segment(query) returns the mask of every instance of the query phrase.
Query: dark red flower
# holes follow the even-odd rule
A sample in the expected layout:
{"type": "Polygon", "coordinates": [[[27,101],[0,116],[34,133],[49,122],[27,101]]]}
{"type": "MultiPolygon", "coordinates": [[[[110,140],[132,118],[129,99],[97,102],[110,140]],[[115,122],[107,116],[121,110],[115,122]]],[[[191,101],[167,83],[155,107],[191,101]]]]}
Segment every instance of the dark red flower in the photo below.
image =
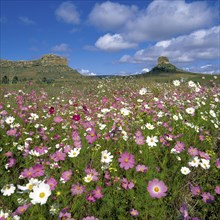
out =
{"type": "Polygon", "coordinates": [[[86,106],[85,105],[82,106],[84,110],[85,111],[87,112],[88,110],[86,106]]]}
{"type": "Polygon", "coordinates": [[[50,107],[49,112],[51,114],[53,114],[55,111],[54,107],[50,107]]]}
{"type": "Polygon", "coordinates": [[[79,121],[80,119],[80,115],[74,114],[76,115],[73,115],[72,119],[75,121],[79,121]]]}

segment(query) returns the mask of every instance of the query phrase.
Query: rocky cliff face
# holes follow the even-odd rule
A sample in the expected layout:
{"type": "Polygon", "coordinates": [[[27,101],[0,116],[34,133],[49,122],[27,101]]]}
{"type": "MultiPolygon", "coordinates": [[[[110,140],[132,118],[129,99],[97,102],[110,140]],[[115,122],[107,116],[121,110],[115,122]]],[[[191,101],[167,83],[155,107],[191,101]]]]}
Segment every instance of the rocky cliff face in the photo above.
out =
{"type": "Polygon", "coordinates": [[[46,55],[41,58],[37,60],[27,61],[14,61],[4,60],[0,60],[0,67],[4,68],[11,67],[9,68],[18,67],[27,67],[44,66],[54,66],[63,65],[67,66],[68,64],[67,59],[56,55],[48,54],[50,55],[46,55]]]}
{"type": "Polygon", "coordinates": [[[179,72],[182,71],[175,67],[174,65],[170,63],[168,58],[164,56],[160,56],[157,61],[157,65],[149,72],[154,73],[172,73],[179,72]]]}
{"type": "Polygon", "coordinates": [[[160,56],[157,61],[158,63],[158,65],[169,64],[170,63],[168,58],[164,56],[160,56]]]}

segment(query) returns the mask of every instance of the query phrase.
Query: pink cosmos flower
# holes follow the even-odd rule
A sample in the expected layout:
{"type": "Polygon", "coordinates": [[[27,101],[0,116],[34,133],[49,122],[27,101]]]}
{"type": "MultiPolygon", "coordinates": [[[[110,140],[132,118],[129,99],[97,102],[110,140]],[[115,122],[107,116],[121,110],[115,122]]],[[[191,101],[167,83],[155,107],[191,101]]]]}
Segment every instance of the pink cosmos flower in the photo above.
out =
{"type": "Polygon", "coordinates": [[[192,186],[191,184],[190,189],[191,193],[195,196],[199,195],[201,192],[202,191],[200,186],[192,186]]]}
{"type": "Polygon", "coordinates": [[[108,180],[112,179],[111,178],[110,173],[107,171],[105,171],[104,178],[108,180]]]}
{"type": "Polygon", "coordinates": [[[198,156],[199,152],[197,148],[193,148],[191,145],[188,150],[189,155],[192,156],[198,156]]]}
{"type": "Polygon", "coordinates": [[[7,135],[10,136],[16,136],[17,130],[16,128],[12,129],[11,129],[7,131],[7,135]]]}
{"type": "Polygon", "coordinates": [[[37,146],[33,149],[41,155],[44,154],[48,152],[48,148],[44,146],[37,146]]]}
{"type": "Polygon", "coordinates": [[[79,183],[77,184],[73,184],[71,188],[71,191],[72,195],[79,195],[84,193],[86,189],[85,186],[81,185],[79,183]]]}
{"type": "Polygon", "coordinates": [[[183,220],[190,220],[190,216],[189,216],[186,204],[185,203],[181,206],[180,211],[181,215],[182,213],[183,220]]]}
{"type": "Polygon", "coordinates": [[[92,193],[95,199],[99,199],[103,197],[102,190],[102,188],[98,186],[97,186],[95,190],[92,191],[92,193]]]}
{"type": "Polygon", "coordinates": [[[48,184],[49,185],[51,190],[55,190],[56,187],[58,183],[54,177],[52,177],[46,180],[46,184],[48,184]]]}
{"type": "Polygon", "coordinates": [[[43,176],[45,172],[44,169],[43,165],[39,164],[37,164],[33,166],[33,170],[34,170],[33,176],[34,178],[37,177],[43,176]]]}
{"type": "Polygon", "coordinates": [[[144,165],[142,165],[138,164],[136,167],[136,171],[139,172],[145,173],[148,169],[149,168],[144,165]]]}
{"type": "Polygon", "coordinates": [[[183,151],[185,147],[185,144],[182,142],[177,141],[175,146],[174,147],[175,150],[179,153],[183,151]]]}
{"type": "Polygon", "coordinates": [[[28,169],[23,169],[25,170],[21,172],[21,176],[24,178],[30,179],[33,178],[34,173],[34,169],[31,167],[28,169]]]}
{"type": "Polygon", "coordinates": [[[63,120],[61,116],[57,116],[55,117],[54,118],[54,122],[57,123],[61,123],[63,120]]]}
{"type": "Polygon", "coordinates": [[[220,185],[218,185],[217,187],[216,185],[215,192],[216,194],[220,195],[220,185]]]}
{"type": "Polygon", "coordinates": [[[127,190],[130,189],[132,189],[134,187],[134,183],[132,181],[128,181],[126,178],[122,178],[121,183],[122,187],[127,190]]]}
{"type": "Polygon", "coordinates": [[[98,138],[96,133],[94,129],[93,129],[90,131],[89,132],[86,136],[86,138],[89,144],[90,144],[96,141],[97,137],[98,138]]]}
{"type": "Polygon", "coordinates": [[[66,154],[61,151],[56,151],[54,154],[50,155],[50,158],[56,162],[60,161],[64,161],[66,156],[66,154]]]}
{"type": "Polygon", "coordinates": [[[18,215],[22,215],[31,205],[32,204],[25,204],[23,205],[18,207],[15,212],[12,213],[12,216],[18,215]]]}
{"type": "Polygon", "coordinates": [[[212,203],[214,200],[214,196],[213,196],[209,193],[205,192],[203,193],[202,194],[202,200],[206,203],[212,203]]]}
{"type": "Polygon", "coordinates": [[[130,212],[131,216],[135,217],[139,215],[139,212],[133,208],[133,209],[130,210],[130,212]]]}
{"type": "Polygon", "coordinates": [[[168,189],[166,185],[165,185],[163,181],[159,181],[158,179],[153,179],[155,180],[149,181],[147,188],[148,193],[149,192],[151,197],[154,198],[160,198],[166,196],[167,189],[168,189]]]}
{"type": "Polygon", "coordinates": [[[69,181],[72,175],[72,171],[70,170],[67,171],[64,171],[62,174],[60,179],[62,183],[64,183],[68,181],[68,179],[69,181]]]}
{"type": "Polygon", "coordinates": [[[5,153],[6,158],[7,157],[10,157],[14,154],[10,151],[9,151],[5,153]]]}
{"type": "Polygon", "coordinates": [[[138,136],[140,137],[136,137],[135,140],[136,144],[139,145],[144,145],[145,144],[145,140],[143,136],[138,136]]]}
{"type": "Polygon", "coordinates": [[[126,170],[127,170],[134,167],[135,161],[134,157],[133,155],[128,153],[129,152],[124,152],[126,153],[120,154],[120,158],[118,160],[120,163],[120,167],[125,169],[126,170]]]}
{"type": "Polygon", "coordinates": [[[98,181],[99,177],[99,174],[95,169],[87,168],[86,167],[85,172],[87,175],[92,175],[92,181],[98,181]]]}
{"type": "Polygon", "coordinates": [[[8,159],[8,163],[7,163],[9,168],[13,167],[16,163],[16,159],[14,158],[10,158],[8,159]]]}
{"type": "Polygon", "coordinates": [[[210,160],[211,159],[209,155],[207,153],[200,151],[199,150],[199,155],[202,159],[203,158],[207,160],[210,160]]]}
{"type": "Polygon", "coordinates": [[[215,162],[217,168],[220,169],[220,158],[217,158],[216,160],[216,164],[215,162]]]}
{"type": "Polygon", "coordinates": [[[86,200],[90,202],[95,202],[96,200],[96,199],[92,193],[90,193],[86,196],[86,200]]]}

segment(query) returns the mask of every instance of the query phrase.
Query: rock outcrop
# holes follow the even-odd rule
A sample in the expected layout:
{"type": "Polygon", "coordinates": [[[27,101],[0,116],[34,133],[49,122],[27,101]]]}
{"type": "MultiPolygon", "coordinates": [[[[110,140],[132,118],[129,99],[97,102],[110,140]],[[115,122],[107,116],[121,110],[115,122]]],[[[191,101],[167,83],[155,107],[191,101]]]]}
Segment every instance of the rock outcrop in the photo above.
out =
{"type": "Polygon", "coordinates": [[[11,68],[22,67],[26,68],[25,67],[45,66],[54,66],[63,65],[67,66],[68,64],[67,59],[56,55],[48,54],[50,55],[45,55],[41,58],[37,60],[25,61],[14,61],[4,60],[0,60],[0,68],[5,68],[9,67],[11,68]]]}
{"type": "Polygon", "coordinates": [[[158,63],[158,65],[169,64],[170,63],[168,58],[164,56],[160,56],[157,61],[158,63]]]}
{"type": "Polygon", "coordinates": [[[45,81],[50,81],[59,80],[66,81],[75,80],[81,77],[81,75],[75,70],[68,66],[68,64],[67,59],[56,55],[48,54],[37,60],[23,61],[22,60],[18,61],[0,60],[0,76],[1,76],[0,80],[1,82],[3,78],[7,78],[10,82],[12,82],[15,76],[19,81],[25,81],[29,80],[40,81],[44,80],[45,81]]]}
{"type": "Polygon", "coordinates": [[[179,72],[183,71],[177,68],[177,67],[170,63],[168,58],[164,56],[160,56],[157,61],[157,65],[153,68],[152,69],[150,72],[153,73],[173,73],[179,72]]]}

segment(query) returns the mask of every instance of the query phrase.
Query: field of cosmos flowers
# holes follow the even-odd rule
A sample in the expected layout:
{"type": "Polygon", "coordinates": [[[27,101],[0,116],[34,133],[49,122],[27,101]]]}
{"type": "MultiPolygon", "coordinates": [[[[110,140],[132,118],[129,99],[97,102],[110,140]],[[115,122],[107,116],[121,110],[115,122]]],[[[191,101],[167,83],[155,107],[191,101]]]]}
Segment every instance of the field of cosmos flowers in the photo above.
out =
{"type": "Polygon", "coordinates": [[[22,219],[41,220],[45,219],[92,220],[125,220],[129,219],[152,220],[218,220],[220,215],[220,116],[220,86],[215,82],[217,77],[213,77],[212,82],[202,84],[191,80],[175,80],[169,83],[157,83],[135,82],[131,79],[108,79],[98,80],[82,88],[69,84],[64,86],[40,85],[30,83],[23,85],[7,86],[1,87],[0,113],[0,219],[22,219]]]}

